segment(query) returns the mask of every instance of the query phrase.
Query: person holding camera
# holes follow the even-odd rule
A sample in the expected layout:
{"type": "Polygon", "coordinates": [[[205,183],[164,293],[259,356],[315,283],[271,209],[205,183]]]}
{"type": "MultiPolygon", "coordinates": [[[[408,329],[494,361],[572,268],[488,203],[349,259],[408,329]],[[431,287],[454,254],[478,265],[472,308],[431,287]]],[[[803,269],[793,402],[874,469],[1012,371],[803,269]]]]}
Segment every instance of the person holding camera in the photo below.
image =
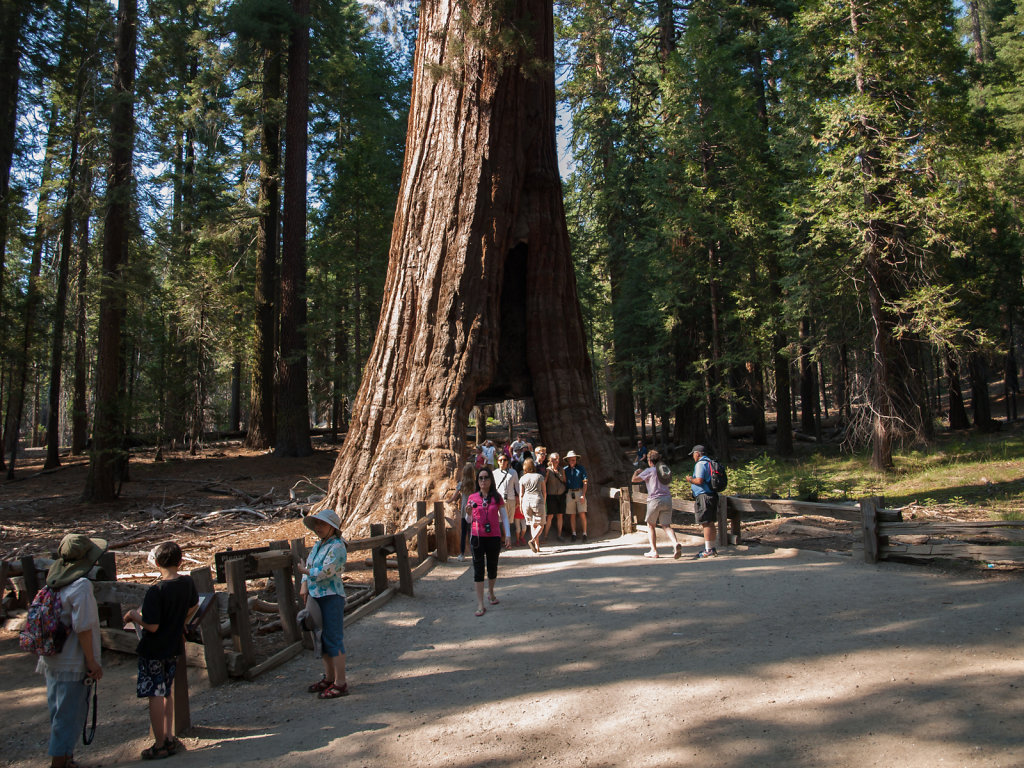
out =
{"type": "Polygon", "coordinates": [[[497,573],[498,558],[500,553],[503,533],[506,547],[511,547],[511,532],[503,498],[496,488],[493,475],[490,469],[484,467],[476,471],[476,491],[468,499],[467,510],[471,518],[471,548],[473,555],[474,577],[477,601],[477,618],[487,613],[484,604],[484,572],[486,567],[488,582],[488,600],[491,605],[497,605],[500,601],[495,597],[494,589],[497,573]]]}
{"type": "Polygon", "coordinates": [[[672,499],[669,485],[670,479],[662,476],[658,467],[661,457],[659,451],[650,451],[644,458],[648,465],[647,469],[637,469],[631,478],[632,483],[645,483],[647,488],[647,508],[645,520],[648,526],[650,548],[644,555],[650,558],[658,558],[657,543],[657,530],[659,526],[664,530],[673,547],[673,557],[678,560],[681,556],[682,548],[671,525],[672,519],[672,499]]]}

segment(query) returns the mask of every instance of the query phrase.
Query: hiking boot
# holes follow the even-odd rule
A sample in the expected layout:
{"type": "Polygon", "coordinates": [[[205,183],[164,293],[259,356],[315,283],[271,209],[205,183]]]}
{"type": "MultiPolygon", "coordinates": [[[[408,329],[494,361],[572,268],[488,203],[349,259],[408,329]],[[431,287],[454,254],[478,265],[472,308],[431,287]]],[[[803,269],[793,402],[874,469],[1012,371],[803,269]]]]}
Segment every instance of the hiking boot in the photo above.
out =
{"type": "Polygon", "coordinates": [[[717,557],[718,555],[716,547],[709,550],[705,549],[696,554],[693,559],[697,560],[704,559],[712,557],[717,557]]]}

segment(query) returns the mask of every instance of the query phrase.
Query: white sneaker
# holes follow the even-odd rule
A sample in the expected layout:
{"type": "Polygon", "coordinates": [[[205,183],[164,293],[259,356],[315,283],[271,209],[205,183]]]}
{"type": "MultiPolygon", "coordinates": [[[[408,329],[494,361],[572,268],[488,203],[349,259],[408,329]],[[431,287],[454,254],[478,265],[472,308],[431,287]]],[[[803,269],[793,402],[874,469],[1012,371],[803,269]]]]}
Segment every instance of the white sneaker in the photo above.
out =
{"type": "Polygon", "coordinates": [[[457,558],[459,562],[463,562],[465,559],[465,557],[463,553],[460,553],[457,558]]]}

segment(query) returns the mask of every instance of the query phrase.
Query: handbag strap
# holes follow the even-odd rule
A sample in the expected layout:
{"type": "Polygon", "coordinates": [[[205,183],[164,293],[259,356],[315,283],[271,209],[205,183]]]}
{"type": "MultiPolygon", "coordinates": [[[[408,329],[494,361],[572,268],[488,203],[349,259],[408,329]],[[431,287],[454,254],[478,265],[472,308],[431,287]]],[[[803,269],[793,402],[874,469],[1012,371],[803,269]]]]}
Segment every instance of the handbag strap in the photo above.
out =
{"type": "Polygon", "coordinates": [[[86,715],[83,725],[83,731],[82,736],[84,745],[90,745],[94,738],[97,725],[97,717],[98,685],[97,681],[92,678],[86,678],[85,683],[87,688],[86,697],[86,715]],[[88,688],[92,688],[91,707],[92,713],[91,728],[89,722],[90,698],[88,694],[88,688]]]}

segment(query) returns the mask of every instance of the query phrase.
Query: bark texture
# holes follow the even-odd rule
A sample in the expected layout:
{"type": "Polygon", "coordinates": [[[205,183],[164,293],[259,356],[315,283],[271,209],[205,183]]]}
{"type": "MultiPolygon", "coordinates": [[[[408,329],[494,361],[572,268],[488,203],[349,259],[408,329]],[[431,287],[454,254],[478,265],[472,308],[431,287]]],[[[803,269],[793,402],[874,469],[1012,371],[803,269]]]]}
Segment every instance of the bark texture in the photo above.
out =
{"type": "MultiPolygon", "coordinates": [[[[380,323],[353,411],[350,429],[333,472],[325,505],[335,508],[348,532],[363,532],[371,521],[401,524],[414,517],[413,501],[449,497],[465,452],[465,436],[471,407],[505,397],[534,397],[542,439],[550,447],[581,453],[593,487],[625,480],[626,464],[600,413],[595,396],[571,261],[556,159],[552,8],[550,0],[521,0],[503,5],[500,16],[484,1],[430,0],[422,3],[407,146],[380,323]],[[494,50],[500,31],[521,34],[518,50],[494,50]]],[[[607,516],[595,493],[591,495],[590,531],[597,535],[607,530],[607,516]]]]}
{"type": "Polygon", "coordinates": [[[114,72],[114,104],[111,125],[111,148],[107,190],[108,203],[105,216],[97,351],[93,445],[83,499],[96,502],[113,500],[119,493],[118,480],[127,468],[127,454],[123,452],[124,420],[122,382],[123,359],[122,346],[122,317],[127,300],[124,272],[127,264],[128,228],[131,217],[131,189],[135,127],[134,109],[137,27],[137,0],[120,0],[117,13],[118,20],[114,72]]]}
{"type": "Polygon", "coordinates": [[[292,6],[299,23],[292,32],[288,58],[288,86],[285,125],[284,205],[282,223],[281,295],[280,302],[280,353],[274,441],[274,455],[280,457],[298,457],[310,455],[313,449],[310,441],[306,326],[307,316],[306,289],[306,232],[309,63],[310,40],[308,26],[309,0],[293,0],[292,6]]]}

